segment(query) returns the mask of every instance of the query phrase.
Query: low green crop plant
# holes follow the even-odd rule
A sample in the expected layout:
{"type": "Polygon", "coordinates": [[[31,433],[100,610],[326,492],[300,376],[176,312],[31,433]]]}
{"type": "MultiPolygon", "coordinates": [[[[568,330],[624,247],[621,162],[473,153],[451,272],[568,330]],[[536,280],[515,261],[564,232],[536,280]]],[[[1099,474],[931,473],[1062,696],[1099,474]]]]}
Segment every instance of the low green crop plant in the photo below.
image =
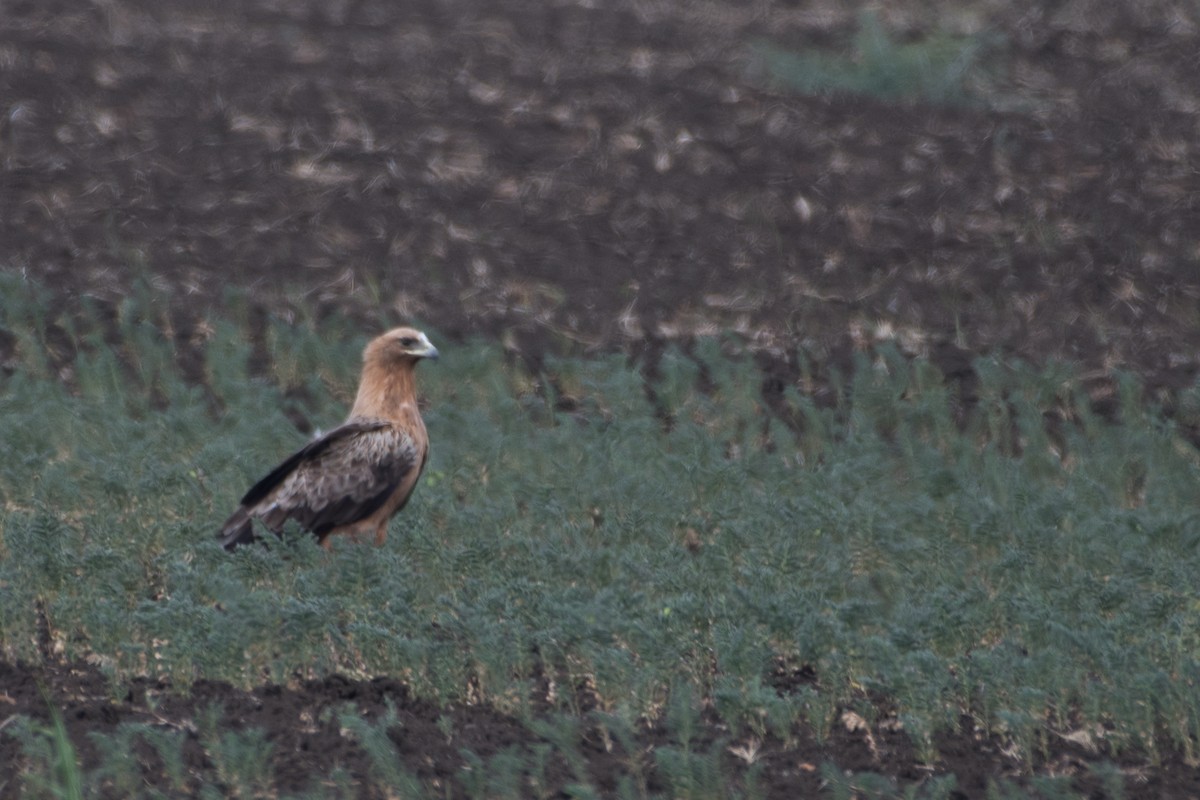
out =
{"type": "Polygon", "coordinates": [[[388,698],[384,716],[376,722],[371,722],[362,717],[353,707],[347,707],[338,714],[339,725],[350,733],[368,755],[370,760],[372,781],[389,796],[408,799],[425,797],[425,790],[420,781],[404,767],[389,732],[395,730],[398,737],[406,734],[399,721],[394,703],[388,698]]]}
{"type": "Polygon", "coordinates": [[[525,773],[528,766],[529,757],[522,747],[511,746],[485,759],[465,748],[460,751],[465,763],[456,778],[468,797],[493,800],[523,800],[528,797],[529,788],[525,773]]]}
{"type": "Polygon", "coordinates": [[[225,797],[257,797],[269,791],[272,784],[271,756],[273,747],[261,729],[231,729],[226,726],[222,707],[218,704],[209,707],[197,718],[197,726],[200,742],[208,759],[212,763],[217,783],[225,797]]]}
{"type": "Polygon", "coordinates": [[[54,798],[58,800],[83,800],[85,783],[75,747],[66,729],[61,713],[47,699],[50,715],[50,724],[41,723],[26,717],[17,717],[7,720],[3,735],[13,736],[19,740],[25,764],[21,773],[22,797],[35,798],[54,798]]]}
{"type": "Polygon", "coordinates": [[[765,74],[776,84],[806,94],[841,94],[866,95],[887,101],[912,102],[916,101],[942,105],[961,105],[975,100],[975,93],[988,89],[993,81],[988,62],[997,48],[997,37],[986,34],[964,36],[938,31],[919,40],[904,42],[890,34],[872,10],[860,13],[849,57],[828,52],[796,51],[760,42],[752,49],[765,74]]]}
{"type": "Polygon", "coordinates": [[[592,712],[590,717],[595,726],[595,731],[608,749],[612,749],[622,754],[624,766],[620,796],[646,798],[649,794],[649,785],[650,773],[653,766],[653,748],[643,746],[638,739],[636,726],[639,721],[630,721],[622,715],[602,712],[592,712]]]}
{"type": "Polygon", "coordinates": [[[162,727],[147,724],[125,725],[121,728],[127,727],[136,731],[142,740],[151,746],[160,760],[163,774],[166,778],[167,792],[181,795],[189,791],[190,780],[184,758],[184,745],[187,735],[186,731],[178,729],[166,729],[162,727]]]}
{"type": "Polygon", "coordinates": [[[718,740],[705,749],[693,749],[685,745],[678,746],[668,745],[655,748],[654,757],[658,775],[669,788],[670,796],[684,800],[722,800],[739,795],[732,780],[726,775],[722,766],[727,744],[726,740],[718,740]]]}
{"type": "Polygon", "coordinates": [[[577,797],[595,797],[595,790],[591,787],[586,762],[579,749],[580,735],[578,717],[559,714],[543,718],[530,720],[527,724],[531,732],[552,746],[555,753],[565,761],[574,778],[574,783],[569,785],[566,791],[577,797]]]}
{"type": "MultiPolygon", "coordinates": [[[[119,797],[134,798],[142,794],[144,777],[142,764],[139,760],[135,742],[143,732],[139,727],[127,724],[121,726],[111,734],[106,735],[95,731],[89,733],[89,738],[99,754],[100,765],[88,774],[89,785],[99,786],[119,797]]],[[[187,789],[184,781],[172,781],[179,792],[187,789]]],[[[181,767],[181,755],[174,760],[172,766],[181,767]]],[[[171,774],[173,779],[182,779],[182,771],[171,774]]],[[[176,755],[168,751],[169,756],[176,755]]]]}

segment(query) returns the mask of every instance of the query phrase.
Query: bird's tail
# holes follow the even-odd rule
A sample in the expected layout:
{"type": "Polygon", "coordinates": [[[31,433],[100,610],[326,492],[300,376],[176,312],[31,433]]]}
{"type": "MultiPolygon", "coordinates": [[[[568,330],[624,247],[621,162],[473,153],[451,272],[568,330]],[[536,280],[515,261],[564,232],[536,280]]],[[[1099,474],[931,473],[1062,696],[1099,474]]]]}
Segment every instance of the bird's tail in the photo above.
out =
{"type": "Polygon", "coordinates": [[[228,520],[217,535],[225,551],[232,551],[240,545],[252,543],[256,538],[253,531],[253,521],[247,513],[245,507],[240,507],[228,520]]]}

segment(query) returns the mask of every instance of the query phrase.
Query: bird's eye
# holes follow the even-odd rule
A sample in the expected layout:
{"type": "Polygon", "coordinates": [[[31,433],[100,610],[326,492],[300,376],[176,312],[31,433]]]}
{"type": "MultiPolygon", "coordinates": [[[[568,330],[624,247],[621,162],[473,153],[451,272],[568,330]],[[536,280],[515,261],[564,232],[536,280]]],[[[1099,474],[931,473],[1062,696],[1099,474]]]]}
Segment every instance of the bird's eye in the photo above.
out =
{"type": "Polygon", "coordinates": [[[405,347],[413,347],[416,343],[416,338],[406,336],[399,339],[400,344],[405,347]]]}

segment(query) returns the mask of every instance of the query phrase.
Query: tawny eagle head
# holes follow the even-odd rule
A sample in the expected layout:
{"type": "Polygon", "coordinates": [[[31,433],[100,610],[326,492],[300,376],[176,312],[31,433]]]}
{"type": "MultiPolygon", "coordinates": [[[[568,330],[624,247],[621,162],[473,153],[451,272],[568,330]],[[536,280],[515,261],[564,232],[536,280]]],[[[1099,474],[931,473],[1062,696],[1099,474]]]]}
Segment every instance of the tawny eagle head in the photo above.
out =
{"type": "Polygon", "coordinates": [[[410,365],[423,358],[437,359],[439,355],[438,350],[431,343],[424,333],[410,327],[400,327],[389,331],[371,341],[364,350],[364,363],[395,364],[406,363],[410,365]]]}

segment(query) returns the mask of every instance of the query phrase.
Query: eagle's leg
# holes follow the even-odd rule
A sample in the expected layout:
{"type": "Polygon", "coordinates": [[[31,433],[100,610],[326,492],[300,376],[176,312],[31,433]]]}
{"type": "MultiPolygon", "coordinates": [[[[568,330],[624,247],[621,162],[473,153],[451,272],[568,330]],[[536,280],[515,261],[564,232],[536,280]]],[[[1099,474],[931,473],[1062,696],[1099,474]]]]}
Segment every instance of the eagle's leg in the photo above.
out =
{"type": "Polygon", "coordinates": [[[340,538],[347,540],[356,545],[361,545],[368,541],[371,530],[360,527],[352,526],[346,526],[330,532],[320,542],[323,547],[328,550],[332,549],[333,539],[340,538]]]}

